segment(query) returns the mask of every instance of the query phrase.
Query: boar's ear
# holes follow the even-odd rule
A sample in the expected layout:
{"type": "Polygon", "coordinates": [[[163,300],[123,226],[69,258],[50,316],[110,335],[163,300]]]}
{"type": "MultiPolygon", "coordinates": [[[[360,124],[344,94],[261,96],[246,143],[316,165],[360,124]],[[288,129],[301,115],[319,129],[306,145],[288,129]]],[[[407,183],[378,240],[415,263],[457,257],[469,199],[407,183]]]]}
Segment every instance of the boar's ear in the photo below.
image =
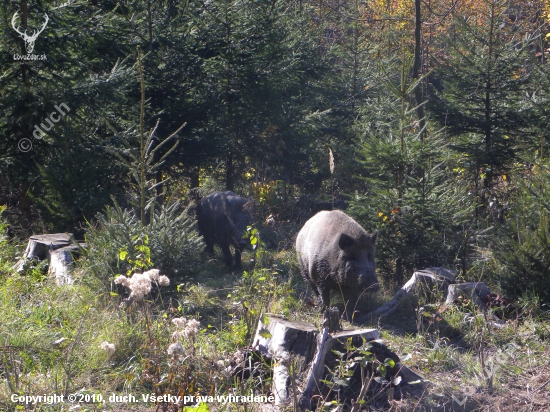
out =
{"type": "Polygon", "coordinates": [[[378,230],[376,230],[372,233],[371,238],[373,243],[375,243],[377,238],[378,232],[378,230]]]}
{"type": "Polygon", "coordinates": [[[345,250],[352,246],[354,243],[354,239],[350,236],[344,233],[341,233],[339,241],[339,248],[343,250],[345,250]]]}

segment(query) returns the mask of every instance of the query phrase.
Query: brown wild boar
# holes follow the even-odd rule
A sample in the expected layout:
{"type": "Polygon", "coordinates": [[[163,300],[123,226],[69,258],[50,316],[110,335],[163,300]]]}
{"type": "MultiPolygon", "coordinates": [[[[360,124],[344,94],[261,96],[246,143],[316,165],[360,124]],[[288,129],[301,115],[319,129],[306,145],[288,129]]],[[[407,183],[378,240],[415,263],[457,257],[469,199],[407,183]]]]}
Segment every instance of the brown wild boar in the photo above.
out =
{"type": "Polygon", "coordinates": [[[369,235],[355,220],[338,210],[320,212],[307,221],[297,236],[296,249],[302,275],[311,286],[320,299],[323,309],[330,305],[330,290],[334,289],[343,294],[348,320],[351,320],[358,299],[363,292],[368,291],[377,292],[379,286],[375,273],[375,262],[374,257],[377,232],[369,235]]]}

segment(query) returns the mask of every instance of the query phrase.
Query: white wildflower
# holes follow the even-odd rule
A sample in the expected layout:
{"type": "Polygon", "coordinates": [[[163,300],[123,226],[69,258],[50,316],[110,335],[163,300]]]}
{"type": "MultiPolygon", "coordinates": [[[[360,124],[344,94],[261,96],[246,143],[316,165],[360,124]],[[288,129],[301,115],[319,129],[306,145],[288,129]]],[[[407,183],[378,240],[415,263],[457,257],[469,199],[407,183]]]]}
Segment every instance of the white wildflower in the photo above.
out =
{"type": "Polygon", "coordinates": [[[194,319],[187,320],[184,318],[173,318],[172,321],[178,330],[172,334],[172,338],[176,340],[180,338],[186,338],[193,337],[197,334],[200,324],[200,322],[194,319]]]}
{"type": "Polygon", "coordinates": [[[183,331],[175,331],[177,332],[173,332],[171,336],[172,336],[173,340],[179,340],[181,338],[187,337],[186,336],[183,331]]]}
{"type": "Polygon", "coordinates": [[[151,269],[143,273],[135,273],[129,278],[122,275],[117,277],[114,282],[116,284],[121,284],[129,289],[131,293],[128,299],[130,301],[137,300],[135,301],[140,301],[151,292],[151,282],[156,282],[161,286],[168,286],[170,282],[169,278],[163,275],[159,276],[159,269],[151,269]]]}
{"type": "Polygon", "coordinates": [[[187,322],[185,318],[173,318],[171,321],[176,327],[180,329],[184,328],[187,322]]]}
{"type": "Polygon", "coordinates": [[[149,277],[150,280],[153,281],[158,282],[159,278],[159,270],[157,269],[151,269],[148,271],[143,273],[143,275],[149,277]]]}
{"type": "Polygon", "coordinates": [[[184,355],[184,348],[182,344],[178,342],[174,343],[169,346],[167,351],[168,355],[169,355],[176,360],[181,359],[184,355]]]}
{"type": "Polygon", "coordinates": [[[141,273],[135,273],[130,279],[130,287],[131,293],[128,299],[134,299],[138,301],[143,300],[144,296],[150,293],[151,289],[151,280],[148,275],[141,273]]]}
{"type": "Polygon", "coordinates": [[[191,336],[195,336],[198,331],[200,324],[200,322],[194,319],[190,319],[187,324],[186,329],[188,331],[188,335],[191,336]]]}
{"type": "Polygon", "coordinates": [[[170,281],[168,277],[164,275],[161,275],[158,279],[158,284],[161,286],[168,286],[170,283],[170,281]]]}
{"type": "Polygon", "coordinates": [[[115,351],[115,345],[110,343],[106,341],[105,341],[101,343],[100,348],[104,350],[108,353],[109,356],[113,354],[115,351]]]}
{"type": "Polygon", "coordinates": [[[129,288],[130,283],[129,279],[125,276],[123,275],[119,275],[114,281],[115,284],[121,284],[129,288]]]}

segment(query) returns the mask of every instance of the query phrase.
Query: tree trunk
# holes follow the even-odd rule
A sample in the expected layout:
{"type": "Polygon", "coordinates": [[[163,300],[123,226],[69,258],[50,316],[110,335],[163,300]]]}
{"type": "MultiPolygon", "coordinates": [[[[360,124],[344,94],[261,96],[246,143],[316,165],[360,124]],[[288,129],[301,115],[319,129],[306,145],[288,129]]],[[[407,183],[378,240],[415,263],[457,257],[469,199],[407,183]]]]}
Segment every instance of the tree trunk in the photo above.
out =
{"type": "Polygon", "coordinates": [[[199,168],[197,167],[195,167],[191,169],[190,174],[190,183],[191,189],[200,187],[199,186],[199,177],[200,179],[199,168]]]}
{"type": "MultiPolygon", "coordinates": [[[[422,58],[421,57],[421,28],[422,24],[421,17],[421,0],[415,0],[415,47],[414,56],[413,75],[413,79],[417,80],[420,78],[422,58]]],[[[426,134],[425,125],[425,119],[423,102],[421,85],[419,85],[415,88],[414,92],[417,108],[416,110],[421,132],[421,139],[424,139],[426,134]]]]}
{"type": "Polygon", "coordinates": [[[393,298],[377,309],[360,317],[357,322],[362,323],[366,323],[382,316],[387,316],[396,310],[401,300],[406,297],[411,295],[415,290],[417,291],[419,287],[426,288],[431,291],[434,286],[446,292],[448,285],[455,282],[455,272],[444,268],[434,267],[415,272],[406,284],[395,294],[393,298]]]}
{"type": "Polygon", "coordinates": [[[31,211],[32,200],[28,194],[30,187],[30,183],[25,181],[21,186],[21,196],[19,200],[19,209],[21,213],[21,225],[24,230],[30,230],[32,220],[31,211]]]}
{"type": "MultiPolygon", "coordinates": [[[[21,25],[24,32],[27,30],[28,20],[28,9],[26,1],[21,1],[21,25]]],[[[23,61],[20,65],[21,69],[23,83],[27,84],[27,64],[23,61]]],[[[21,48],[22,52],[22,56],[27,54],[24,42],[21,48]]]]}

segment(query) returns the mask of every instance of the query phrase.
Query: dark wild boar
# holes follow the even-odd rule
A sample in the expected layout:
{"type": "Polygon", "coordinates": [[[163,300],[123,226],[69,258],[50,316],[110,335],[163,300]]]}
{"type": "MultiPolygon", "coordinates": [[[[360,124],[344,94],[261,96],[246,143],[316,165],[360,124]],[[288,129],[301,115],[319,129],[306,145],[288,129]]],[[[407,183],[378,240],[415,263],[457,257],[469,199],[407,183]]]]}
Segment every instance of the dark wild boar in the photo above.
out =
{"type": "Polygon", "coordinates": [[[335,210],[320,212],[308,220],[297,236],[296,249],[302,275],[309,283],[320,299],[324,309],[330,305],[330,290],[334,289],[342,293],[345,302],[348,320],[351,320],[358,299],[363,292],[368,291],[377,292],[379,286],[375,273],[375,263],[374,256],[377,231],[370,235],[354,220],[343,212],[335,210]]]}
{"type": "Polygon", "coordinates": [[[230,244],[235,248],[235,262],[233,267],[238,270],[241,266],[241,255],[242,251],[249,243],[248,239],[242,237],[248,225],[252,225],[252,213],[249,206],[251,205],[247,199],[241,197],[230,191],[225,192],[214,192],[202,199],[196,208],[196,213],[199,233],[203,236],[206,246],[205,251],[212,254],[214,253],[214,244],[219,245],[224,255],[226,265],[232,268],[233,260],[230,249],[230,244]]]}

